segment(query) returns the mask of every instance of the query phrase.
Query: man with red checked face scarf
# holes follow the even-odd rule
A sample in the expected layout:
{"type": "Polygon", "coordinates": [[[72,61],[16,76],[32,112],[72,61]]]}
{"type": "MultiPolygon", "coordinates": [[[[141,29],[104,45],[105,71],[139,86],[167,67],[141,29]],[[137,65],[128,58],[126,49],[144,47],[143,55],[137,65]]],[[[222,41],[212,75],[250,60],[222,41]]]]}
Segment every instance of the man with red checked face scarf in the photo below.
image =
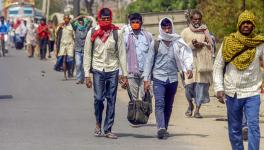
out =
{"type": "Polygon", "coordinates": [[[123,41],[123,31],[116,26],[112,24],[112,11],[108,8],[104,8],[99,11],[98,16],[98,26],[90,30],[87,35],[85,44],[84,49],[84,69],[85,73],[86,85],[89,88],[91,88],[93,84],[94,96],[94,103],[96,122],[96,126],[94,134],[95,136],[99,136],[103,133],[101,131],[102,119],[102,115],[104,107],[104,100],[107,99],[107,106],[106,113],[103,130],[106,138],[116,139],[117,137],[112,131],[112,127],[114,123],[115,111],[115,106],[117,90],[118,85],[119,67],[121,68],[123,74],[122,85],[124,88],[128,85],[127,76],[126,57],[126,53],[123,41]],[[119,36],[118,37],[118,41],[115,40],[115,35],[119,36]],[[93,74],[93,82],[92,80],[90,72],[93,74]]]}

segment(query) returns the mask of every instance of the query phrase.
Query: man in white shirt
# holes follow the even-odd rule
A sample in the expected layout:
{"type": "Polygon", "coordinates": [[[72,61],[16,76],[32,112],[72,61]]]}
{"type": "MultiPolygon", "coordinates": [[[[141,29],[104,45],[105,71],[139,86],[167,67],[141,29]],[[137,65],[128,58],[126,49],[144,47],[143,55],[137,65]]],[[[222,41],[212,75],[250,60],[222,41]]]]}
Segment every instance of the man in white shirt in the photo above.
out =
{"type": "Polygon", "coordinates": [[[102,115],[104,107],[104,100],[107,99],[107,107],[105,119],[104,124],[104,129],[105,137],[115,139],[118,137],[112,132],[112,127],[114,123],[116,97],[117,91],[119,71],[119,65],[121,69],[123,74],[123,82],[122,87],[126,87],[128,83],[127,78],[126,55],[125,47],[123,41],[123,31],[116,26],[112,24],[112,11],[108,8],[104,8],[99,11],[98,18],[98,26],[88,32],[84,49],[84,69],[86,81],[86,87],[91,88],[93,84],[94,96],[94,102],[96,122],[96,127],[94,132],[95,136],[99,136],[102,134],[101,129],[102,119],[102,115]],[[93,73],[93,83],[92,82],[90,71],[93,73]],[[114,39],[118,36],[118,40],[114,39]]]}
{"type": "Polygon", "coordinates": [[[260,69],[260,57],[263,57],[264,51],[264,36],[256,35],[254,31],[255,27],[255,17],[253,13],[248,11],[245,11],[238,17],[237,32],[225,37],[224,41],[219,51],[215,61],[213,75],[214,84],[218,100],[223,103],[226,102],[227,109],[228,123],[229,136],[231,144],[233,150],[243,150],[242,126],[243,110],[245,113],[248,124],[248,150],[259,150],[260,140],[259,118],[260,98],[259,92],[262,81],[262,75],[260,69]],[[226,101],[224,100],[226,96],[226,101]]]}

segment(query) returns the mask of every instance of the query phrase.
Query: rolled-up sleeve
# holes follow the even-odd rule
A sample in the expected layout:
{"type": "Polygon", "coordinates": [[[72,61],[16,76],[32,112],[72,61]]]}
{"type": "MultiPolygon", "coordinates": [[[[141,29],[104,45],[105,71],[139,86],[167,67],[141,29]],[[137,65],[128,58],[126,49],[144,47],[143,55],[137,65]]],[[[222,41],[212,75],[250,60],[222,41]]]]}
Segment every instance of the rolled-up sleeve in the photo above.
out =
{"type": "Polygon", "coordinates": [[[91,60],[91,49],[92,45],[91,38],[91,30],[90,30],[87,35],[85,40],[84,51],[83,65],[84,69],[85,77],[90,77],[91,75],[90,76],[91,60]]]}
{"type": "Polygon", "coordinates": [[[154,62],[153,63],[154,59],[154,54],[155,52],[154,47],[154,41],[155,43],[154,39],[151,43],[150,48],[147,55],[146,62],[145,67],[144,65],[144,70],[143,74],[144,78],[145,81],[150,80],[150,76],[152,71],[152,67],[154,62]]]}
{"type": "Polygon", "coordinates": [[[127,76],[128,75],[127,66],[126,51],[124,41],[124,37],[123,30],[119,30],[118,35],[120,40],[118,40],[118,47],[119,63],[122,73],[123,76],[127,76]]]}
{"type": "Polygon", "coordinates": [[[222,56],[222,51],[223,43],[220,48],[216,57],[215,62],[213,68],[213,78],[214,88],[215,92],[222,91],[224,91],[224,80],[223,69],[225,64],[223,59],[222,56]]]}
{"type": "Polygon", "coordinates": [[[181,39],[180,42],[184,43],[182,47],[181,48],[181,59],[183,63],[183,68],[182,68],[184,72],[189,71],[187,70],[192,70],[193,68],[192,69],[193,61],[193,56],[192,49],[185,43],[183,39],[181,39]]]}

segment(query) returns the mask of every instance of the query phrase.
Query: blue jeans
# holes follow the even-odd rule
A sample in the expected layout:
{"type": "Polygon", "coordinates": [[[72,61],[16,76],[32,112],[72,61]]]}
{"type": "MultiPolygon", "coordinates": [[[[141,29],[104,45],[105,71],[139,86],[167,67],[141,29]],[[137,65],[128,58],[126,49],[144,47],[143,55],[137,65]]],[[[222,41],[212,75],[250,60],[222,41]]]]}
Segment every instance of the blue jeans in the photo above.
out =
{"type": "Polygon", "coordinates": [[[83,60],[83,53],[81,52],[77,52],[76,50],[75,54],[76,68],[76,76],[78,81],[83,82],[84,80],[84,75],[83,60]]]}
{"type": "Polygon", "coordinates": [[[164,82],[157,79],[153,79],[153,90],[155,97],[155,111],[157,127],[158,129],[163,128],[168,129],[168,126],[172,110],[173,107],[174,97],[176,93],[178,82],[169,83],[169,80],[166,81],[168,82],[164,82]]]}
{"type": "Polygon", "coordinates": [[[228,123],[229,137],[231,144],[233,150],[244,150],[242,134],[242,130],[243,110],[247,119],[248,129],[248,149],[251,150],[259,150],[260,140],[259,116],[260,100],[260,96],[258,95],[256,96],[249,97],[247,98],[237,99],[235,95],[235,97],[231,97],[227,96],[227,102],[226,100],[227,109],[228,123]]]}
{"type": "Polygon", "coordinates": [[[48,41],[47,39],[40,39],[39,43],[40,49],[40,57],[41,59],[45,59],[46,58],[46,54],[48,41]]]}
{"type": "Polygon", "coordinates": [[[107,102],[107,106],[105,119],[104,124],[104,132],[107,133],[111,132],[113,124],[114,124],[115,111],[116,95],[117,95],[118,79],[119,71],[107,72],[103,72],[93,69],[93,76],[94,96],[94,101],[95,115],[97,123],[101,125],[102,123],[102,115],[104,108],[104,103],[103,103],[106,98],[107,102]]]}

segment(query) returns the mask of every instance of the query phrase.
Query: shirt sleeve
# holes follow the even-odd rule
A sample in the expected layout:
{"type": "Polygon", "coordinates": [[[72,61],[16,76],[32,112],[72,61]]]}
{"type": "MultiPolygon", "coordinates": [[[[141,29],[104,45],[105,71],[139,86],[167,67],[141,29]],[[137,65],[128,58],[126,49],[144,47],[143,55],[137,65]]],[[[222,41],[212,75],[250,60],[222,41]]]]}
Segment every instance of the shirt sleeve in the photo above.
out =
{"type": "Polygon", "coordinates": [[[118,51],[119,59],[119,63],[122,73],[123,76],[127,76],[128,75],[127,66],[126,51],[124,41],[124,35],[123,30],[118,30],[118,35],[119,37],[117,38],[121,40],[118,40],[118,51]]]}
{"type": "Polygon", "coordinates": [[[85,41],[84,50],[83,65],[84,69],[85,77],[90,77],[91,75],[90,76],[91,60],[91,49],[92,45],[91,38],[91,30],[90,30],[87,35],[85,41]]]}
{"type": "Polygon", "coordinates": [[[180,48],[182,49],[181,52],[181,60],[183,63],[183,65],[186,70],[182,70],[185,71],[194,69],[192,68],[193,62],[193,55],[192,50],[183,40],[180,41],[185,43],[186,44],[182,44],[184,45],[180,48]]]}
{"type": "Polygon", "coordinates": [[[154,50],[155,52],[154,47],[154,42],[156,41],[152,41],[150,47],[150,48],[148,52],[146,60],[146,65],[145,63],[143,75],[145,81],[150,80],[152,69],[154,58],[154,52],[155,54],[154,50]]]}
{"type": "Polygon", "coordinates": [[[225,64],[222,56],[222,52],[223,44],[222,44],[219,50],[214,63],[213,72],[213,80],[215,92],[222,91],[224,91],[224,80],[223,69],[225,64]]]}

